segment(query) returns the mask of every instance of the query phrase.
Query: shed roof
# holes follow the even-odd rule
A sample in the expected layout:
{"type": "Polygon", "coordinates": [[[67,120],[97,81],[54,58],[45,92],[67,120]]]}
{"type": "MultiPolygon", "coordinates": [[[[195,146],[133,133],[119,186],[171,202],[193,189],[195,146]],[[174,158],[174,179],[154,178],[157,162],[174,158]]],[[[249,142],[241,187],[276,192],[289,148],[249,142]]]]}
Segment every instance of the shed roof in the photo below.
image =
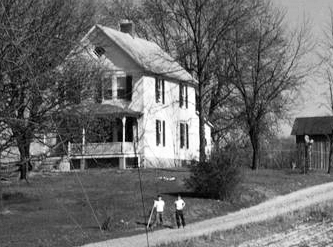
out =
{"type": "Polygon", "coordinates": [[[140,66],[146,71],[154,74],[164,76],[173,79],[190,83],[197,84],[196,80],[173,58],[167,53],[160,48],[156,43],[152,42],[136,37],[131,36],[130,34],[126,33],[107,27],[101,25],[97,25],[92,29],[97,28],[100,30],[109,38],[114,42],[124,51],[140,66]]]}
{"type": "Polygon", "coordinates": [[[292,129],[291,135],[320,135],[331,134],[333,129],[333,116],[323,116],[321,117],[308,117],[296,118],[292,129]]]}

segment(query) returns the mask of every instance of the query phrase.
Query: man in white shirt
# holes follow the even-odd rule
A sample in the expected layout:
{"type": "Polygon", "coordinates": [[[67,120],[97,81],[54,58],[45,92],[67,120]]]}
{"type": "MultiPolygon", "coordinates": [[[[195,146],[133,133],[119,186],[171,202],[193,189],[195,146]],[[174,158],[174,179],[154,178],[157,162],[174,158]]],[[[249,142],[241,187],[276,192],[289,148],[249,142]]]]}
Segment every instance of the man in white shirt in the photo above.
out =
{"type": "Polygon", "coordinates": [[[185,225],[184,213],[183,215],[183,210],[185,206],[185,202],[184,201],[179,194],[178,197],[176,201],[175,200],[176,216],[176,220],[178,228],[180,228],[181,224],[183,227],[184,228],[186,224],[185,225]]]}
{"type": "Polygon", "coordinates": [[[163,223],[163,214],[165,203],[162,199],[161,195],[159,195],[157,196],[158,200],[155,200],[154,203],[154,208],[156,208],[156,211],[157,223],[158,221],[157,225],[161,225],[162,227],[163,223]]]}

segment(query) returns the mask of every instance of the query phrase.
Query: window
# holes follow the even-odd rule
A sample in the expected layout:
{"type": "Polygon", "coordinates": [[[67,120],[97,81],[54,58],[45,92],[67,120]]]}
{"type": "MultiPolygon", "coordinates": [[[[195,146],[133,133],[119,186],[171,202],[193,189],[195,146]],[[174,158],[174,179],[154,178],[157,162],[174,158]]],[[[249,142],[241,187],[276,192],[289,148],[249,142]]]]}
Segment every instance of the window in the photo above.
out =
{"type": "Polygon", "coordinates": [[[164,104],[165,102],[165,84],[164,80],[157,78],[155,78],[155,95],[156,103],[160,103],[164,104]]]}
{"type": "Polygon", "coordinates": [[[120,99],[124,99],[131,100],[132,94],[132,76],[129,75],[125,77],[117,77],[117,98],[120,99]]]}
{"type": "Polygon", "coordinates": [[[180,148],[185,149],[185,148],[188,149],[189,147],[189,128],[187,123],[180,123],[180,148]]]}
{"type": "Polygon", "coordinates": [[[117,77],[117,98],[120,99],[125,99],[126,97],[126,77],[117,77]]]}
{"type": "Polygon", "coordinates": [[[103,95],[103,85],[102,81],[97,80],[99,81],[96,82],[95,93],[95,102],[98,103],[102,103],[103,95]]]}
{"type": "Polygon", "coordinates": [[[106,79],[106,81],[105,79],[103,83],[104,88],[102,89],[103,91],[103,98],[106,100],[111,100],[112,98],[112,80],[110,79],[106,79]]]}
{"type": "Polygon", "coordinates": [[[156,145],[158,146],[160,145],[165,146],[165,121],[157,120],[156,121],[156,145]]]}
{"type": "Polygon", "coordinates": [[[94,52],[96,55],[96,56],[100,57],[105,53],[105,49],[103,47],[97,46],[96,48],[95,46],[94,52]]]}
{"type": "Polygon", "coordinates": [[[127,75],[126,78],[126,99],[130,101],[131,101],[132,97],[132,83],[133,77],[131,75],[127,75]]]}
{"type": "Polygon", "coordinates": [[[181,84],[179,86],[179,103],[181,108],[184,107],[188,108],[188,89],[187,85],[181,84]]]}
{"type": "Polygon", "coordinates": [[[113,89],[116,90],[117,94],[117,99],[122,99],[131,100],[132,96],[132,77],[133,76],[129,75],[128,76],[114,77],[114,81],[110,80],[111,77],[104,81],[102,90],[103,92],[103,99],[105,100],[109,100],[114,99],[113,94],[114,94],[113,89]]]}

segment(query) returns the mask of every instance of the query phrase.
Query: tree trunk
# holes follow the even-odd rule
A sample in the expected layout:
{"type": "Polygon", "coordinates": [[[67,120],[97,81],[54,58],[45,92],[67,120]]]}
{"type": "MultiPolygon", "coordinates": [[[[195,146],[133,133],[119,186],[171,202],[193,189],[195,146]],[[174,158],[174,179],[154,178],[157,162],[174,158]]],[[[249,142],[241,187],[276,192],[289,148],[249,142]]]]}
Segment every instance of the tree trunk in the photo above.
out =
{"type": "Polygon", "coordinates": [[[251,169],[254,170],[258,169],[258,168],[260,164],[260,148],[259,135],[255,129],[251,129],[249,133],[250,135],[250,139],[252,146],[252,162],[251,169]]]}
{"type": "Polygon", "coordinates": [[[27,180],[27,176],[28,172],[31,168],[30,159],[30,138],[26,137],[29,135],[25,134],[23,134],[16,138],[17,140],[17,144],[20,154],[20,169],[19,167],[20,175],[20,179],[24,179],[27,180]]]}
{"type": "Polygon", "coordinates": [[[333,157],[333,132],[332,135],[329,136],[330,145],[329,156],[328,168],[327,173],[330,174],[331,170],[332,163],[333,157]]]}
{"type": "Polygon", "coordinates": [[[206,147],[205,128],[205,122],[204,109],[202,96],[203,94],[203,87],[202,83],[199,82],[199,95],[198,100],[199,122],[199,143],[200,141],[199,148],[199,158],[200,162],[204,162],[206,159],[206,153],[205,151],[206,147]]]}
{"type": "MultiPolygon", "coordinates": [[[[1,175],[0,177],[0,214],[3,210],[3,191],[2,186],[1,175]]],[[[2,166],[1,161],[1,151],[0,154],[0,172],[1,170],[1,164],[2,166]]]]}

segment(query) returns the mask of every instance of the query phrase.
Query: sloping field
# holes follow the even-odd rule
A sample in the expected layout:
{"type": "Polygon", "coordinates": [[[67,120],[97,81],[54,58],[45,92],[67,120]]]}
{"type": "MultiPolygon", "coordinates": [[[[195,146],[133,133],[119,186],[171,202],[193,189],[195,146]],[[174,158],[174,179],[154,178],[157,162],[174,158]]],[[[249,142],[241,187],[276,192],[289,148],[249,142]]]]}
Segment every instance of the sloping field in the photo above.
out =
{"type": "MultiPolygon", "coordinates": [[[[225,216],[215,218],[191,224],[184,229],[176,230],[170,229],[166,229],[149,233],[148,236],[149,246],[152,246],[165,243],[177,242],[204,235],[208,235],[214,232],[228,230],[240,225],[267,220],[286,213],[304,208],[323,202],[333,200],[333,183],[324,184],[315,186],[288,194],[283,196],[279,196],[275,198],[255,206],[232,213],[225,216]]],[[[118,247],[125,246],[130,247],[143,246],[147,246],[147,236],[144,234],[134,236],[110,240],[102,242],[85,245],[83,247],[104,247],[109,246],[118,247]]]]}
{"type": "MultiPolygon", "coordinates": [[[[312,171],[307,175],[302,175],[299,171],[262,169],[255,171],[245,168],[241,171],[243,178],[231,201],[221,201],[204,198],[188,190],[184,185],[184,179],[189,176],[189,171],[185,168],[180,169],[141,169],[142,195],[141,197],[139,174],[137,169],[121,171],[117,169],[93,169],[82,172],[58,173],[32,173],[28,183],[15,180],[10,183],[1,180],[2,194],[2,201],[0,201],[0,247],[34,247],[38,246],[47,247],[65,247],[76,246],[145,233],[145,222],[157,193],[161,194],[166,203],[165,215],[166,227],[171,228],[175,226],[173,203],[178,193],[182,194],[186,204],[185,212],[186,220],[189,224],[225,215],[260,203],[276,197],[304,188],[333,181],[333,177],[327,174],[312,171]],[[102,232],[99,227],[105,221],[108,216],[111,220],[110,230],[102,232]],[[175,178],[174,181],[162,178],[175,178]],[[142,200],[145,206],[144,210],[142,200]]],[[[191,230],[189,225],[188,229],[178,235],[182,236],[188,234],[191,230]]],[[[178,230],[168,230],[168,234],[176,235],[178,230]]],[[[206,225],[201,228],[208,229],[206,225]]],[[[153,236],[158,232],[153,232],[153,236]]]]}

